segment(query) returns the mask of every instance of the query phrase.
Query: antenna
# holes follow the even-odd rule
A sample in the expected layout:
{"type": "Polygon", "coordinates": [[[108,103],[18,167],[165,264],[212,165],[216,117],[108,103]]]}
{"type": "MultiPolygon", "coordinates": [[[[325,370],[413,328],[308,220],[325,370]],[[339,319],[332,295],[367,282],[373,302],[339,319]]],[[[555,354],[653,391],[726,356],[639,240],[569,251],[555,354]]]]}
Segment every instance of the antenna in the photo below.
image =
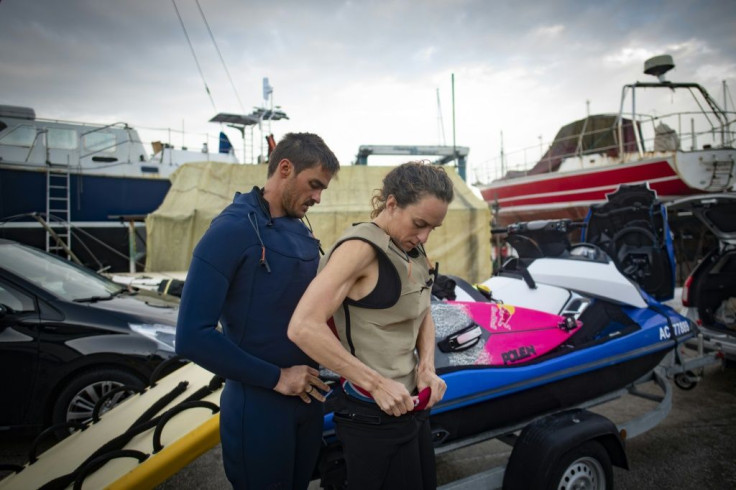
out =
{"type": "MultiPolygon", "coordinates": [[[[266,133],[271,136],[271,119],[273,116],[273,88],[270,84],[268,77],[263,77],[262,83],[263,91],[263,113],[259,119],[259,130],[261,130],[261,136],[263,136],[263,130],[261,124],[265,114],[266,118],[268,126],[266,133]],[[269,105],[269,99],[270,101],[270,110],[268,109],[269,105]]],[[[261,137],[261,158],[263,158],[264,150],[263,146],[265,138],[261,137]]]]}
{"type": "Polygon", "coordinates": [[[646,74],[655,76],[659,79],[660,83],[668,83],[664,76],[666,73],[675,67],[672,56],[668,55],[659,55],[646,60],[644,64],[644,73],[646,74]]]}
{"type": "Polygon", "coordinates": [[[273,92],[273,87],[270,85],[268,77],[264,77],[263,80],[263,93],[264,107],[269,99],[273,92]]]}

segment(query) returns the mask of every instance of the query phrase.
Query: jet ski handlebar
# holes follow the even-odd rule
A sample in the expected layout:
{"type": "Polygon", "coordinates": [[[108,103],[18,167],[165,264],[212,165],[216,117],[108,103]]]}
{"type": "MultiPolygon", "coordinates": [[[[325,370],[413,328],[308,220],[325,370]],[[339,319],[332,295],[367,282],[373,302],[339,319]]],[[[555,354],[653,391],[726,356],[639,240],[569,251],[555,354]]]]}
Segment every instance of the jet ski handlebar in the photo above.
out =
{"type": "Polygon", "coordinates": [[[520,235],[535,234],[547,232],[568,233],[576,229],[583,228],[587,225],[581,221],[577,222],[570,219],[552,219],[550,220],[536,220],[525,222],[520,222],[514,223],[502,228],[492,228],[491,233],[494,234],[520,235]]]}
{"type": "Polygon", "coordinates": [[[560,257],[568,255],[572,246],[569,235],[574,230],[585,226],[585,222],[574,222],[570,219],[554,219],[550,220],[537,220],[526,222],[518,222],[497,230],[492,228],[492,233],[505,234],[505,241],[514,248],[520,258],[560,257]]]}

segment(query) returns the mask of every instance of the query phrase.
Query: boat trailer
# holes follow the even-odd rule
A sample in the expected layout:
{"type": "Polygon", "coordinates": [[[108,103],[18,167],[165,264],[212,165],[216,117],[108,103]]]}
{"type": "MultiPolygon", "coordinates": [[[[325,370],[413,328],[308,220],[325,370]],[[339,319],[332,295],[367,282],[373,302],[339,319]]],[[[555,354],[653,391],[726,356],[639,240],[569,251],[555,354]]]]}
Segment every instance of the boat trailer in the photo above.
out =
{"type": "MultiPolygon", "coordinates": [[[[608,454],[609,463],[629,469],[623,442],[649,431],[666,418],[672,407],[672,397],[671,378],[682,389],[693,389],[700,379],[699,373],[707,366],[721,363],[723,356],[717,350],[704,353],[702,333],[698,338],[697,357],[685,359],[683,353],[678,349],[668,354],[656,368],[626,387],[585,402],[575,407],[548,413],[508,426],[474,435],[436,448],[435,455],[441,455],[493,439],[497,439],[513,448],[506,465],[502,465],[441,485],[439,490],[508,489],[523,489],[546,488],[551,476],[563,475],[567,477],[571,474],[572,463],[579,464],[591,442],[601,441],[608,454]],[[588,409],[617,400],[626,395],[652,401],[658,404],[653,408],[638,416],[617,424],[588,409]],[[642,385],[655,384],[659,393],[652,393],[642,390],[642,385]],[[571,454],[581,455],[572,461],[565,456],[571,454]]],[[[579,472],[571,478],[588,478],[587,471],[579,472]]]]}

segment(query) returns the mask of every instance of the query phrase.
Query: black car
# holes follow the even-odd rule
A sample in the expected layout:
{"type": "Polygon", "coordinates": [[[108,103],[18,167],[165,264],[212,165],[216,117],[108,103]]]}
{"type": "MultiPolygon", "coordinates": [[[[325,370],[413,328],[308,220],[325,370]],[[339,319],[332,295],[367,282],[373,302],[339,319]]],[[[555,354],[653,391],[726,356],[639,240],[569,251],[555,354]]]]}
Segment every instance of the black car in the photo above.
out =
{"type": "Polygon", "coordinates": [[[683,313],[698,323],[705,337],[706,345],[722,350],[727,357],[736,361],[736,193],[705,194],[681,199],[668,204],[668,211],[673,227],[682,238],[687,238],[696,243],[706,243],[703,256],[685,279],[682,290],[683,313]]]}
{"type": "MultiPolygon", "coordinates": [[[[139,389],[145,386],[150,375],[161,362],[174,356],[175,325],[178,311],[176,303],[155,295],[131,291],[89,270],[53,255],[12,241],[0,240],[0,374],[0,394],[0,430],[12,428],[39,429],[46,426],[67,421],[88,421],[97,401],[111,390],[124,385],[139,389]]],[[[133,391],[122,390],[107,401],[104,408],[108,408],[133,391]]]]}

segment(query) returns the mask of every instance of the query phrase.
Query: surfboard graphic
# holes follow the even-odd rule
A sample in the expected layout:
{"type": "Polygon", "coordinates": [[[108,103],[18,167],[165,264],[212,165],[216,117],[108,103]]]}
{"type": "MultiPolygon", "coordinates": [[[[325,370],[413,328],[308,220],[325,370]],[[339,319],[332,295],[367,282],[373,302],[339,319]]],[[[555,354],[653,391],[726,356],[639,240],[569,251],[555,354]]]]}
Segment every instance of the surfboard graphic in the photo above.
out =
{"type": "Polygon", "coordinates": [[[447,301],[447,303],[461,308],[483,329],[489,333],[483,351],[475,363],[495,366],[500,365],[513,365],[533,360],[564,343],[582,324],[562,316],[512,305],[480,302],[447,301]]]}

